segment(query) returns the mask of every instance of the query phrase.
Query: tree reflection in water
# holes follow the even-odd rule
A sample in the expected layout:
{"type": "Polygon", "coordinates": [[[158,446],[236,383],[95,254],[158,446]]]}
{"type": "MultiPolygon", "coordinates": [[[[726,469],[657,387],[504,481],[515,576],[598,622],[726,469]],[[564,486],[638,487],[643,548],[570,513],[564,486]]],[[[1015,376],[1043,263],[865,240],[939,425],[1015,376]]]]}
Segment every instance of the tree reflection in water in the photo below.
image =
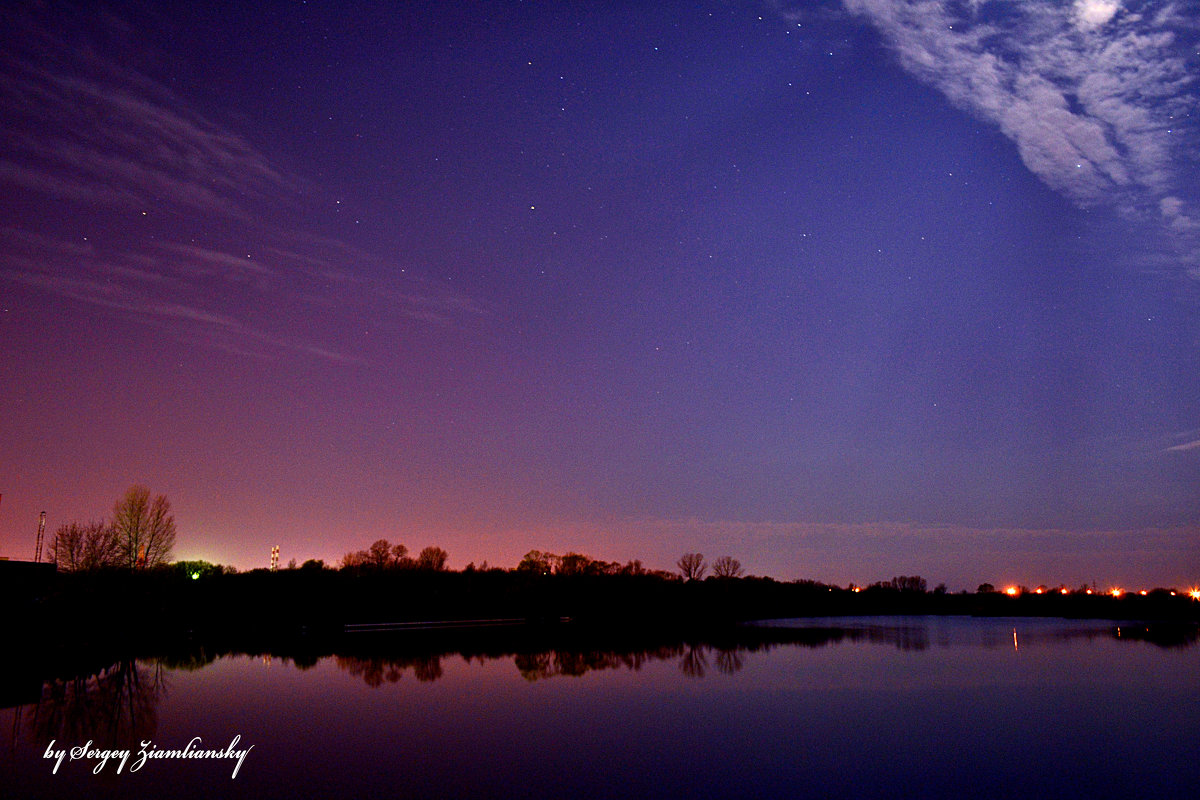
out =
{"type": "Polygon", "coordinates": [[[743,657],[737,649],[729,648],[716,648],[715,662],[718,671],[726,675],[732,675],[743,669],[743,657]]]}
{"type": "Polygon", "coordinates": [[[533,653],[521,653],[513,656],[514,663],[525,680],[534,681],[558,676],[577,677],[594,671],[623,669],[630,671],[638,671],[648,662],[672,659],[684,651],[682,645],[672,644],[654,648],[623,650],[589,649],[585,650],[557,649],[533,653]]]}
{"type": "Polygon", "coordinates": [[[690,678],[704,678],[708,666],[703,646],[691,645],[687,649],[679,663],[679,670],[686,676],[690,678]]]}
{"type": "MultiPolygon", "coordinates": [[[[677,661],[680,671],[689,677],[704,678],[709,669],[709,653],[713,653],[717,671],[730,676],[743,668],[743,659],[737,647],[672,643],[655,647],[625,650],[577,649],[549,649],[529,652],[461,655],[468,663],[473,661],[481,663],[511,659],[522,677],[530,682],[558,677],[579,677],[592,672],[610,670],[638,671],[648,663],[677,661]]],[[[398,682],[410,668],[418,681],[427,682],[439,679],[443,674],[441,660],[444,654],[390,656],[336,655],[334,661],[338,667],[363,680],[368,686],[375,687],[398,682]]]]}
{"type": "MultiPolygon", "coordinates": [[[[932,641],[928,624],[863,620],[842,624],[748,626],[693,640],[603,636],[598,640],[573,631],[551,642],[470,639],[432,643],[397,638],[375,640],[391,650],[384,655],[368,651],[331,655],[336,666],[373,687],[398,682],[408,671],[421,684],[443,678],[443,658],[457,656],[469,663],[511,660],[521,676],[528,681],[580,676],[603,670],[639,671],[647,664],[675,662],[680,674],[702,680],[715,669],[721,675],[734,675],[743,669],[748,654],[766,652],[782,647],[821,648],[851,643],[891,646],[908,652],[955,645],[950,630],[940,630],[932,641]]],[[[173,670],[195,671],[219,657],[246,654],[246,650],[200,648],[149,659],[114,661],[104,668],[84,670],[72,677],[41,680],[40,694],[35,688],[28,703],[16,706],[13,731],[14,742],[20,728],[40,742],[102,740],[115,746],[153,738],[157,724],[157,705],[167,692],[166,674],[173,670]]],[[[1132,643],[1141,642],[1167,648],[1188,648],[1200,643],[1200,629],[1193,623],[1086,625],[1064,630],[1059,626],[1042,631],[1034,624],[1020,634],[1022,647],[1077,638],[1111,638],[1132,643]]],[[[303,670],[313,667],[339,646],[334,641],[326,651],[310,642],[296,652],[281,651],[275,655],[303,670]]],[[[971,626],[973,640],[988,646],[1011,646],[1010,626],[971,626]]]]}
{"type": "Polygon", "coordinates": [[[95,672],[65,679],[59,678],[44,681],[40,699],[31,706],[21,709],[28,717],[28,733],[36,741],[85,742],[89,740],[103,741],[108,746],[134,746],[143,740],[153,739],[157,726],[157,705],[167,692],[164,666],[159,661],[145,662],[123,659],[95,672]]]}
{"type": "Polygon", "coordinates": [[[386,683],[397,683],[410,667],[417,682],[434,682],[443,676],[441,661],[442,655],[434,653],[421,655],[384,657],[380,656],[334,655],[336,665],[350,674],[361,678],[369,687],[376,688],[386,683]]]}
{"type": "MultiPolygon", "coordinates": [[[[926,651],[936,643],[939,647],[953,646],[955,640],[944,630],[934,642],[928,625],[909,622],[860,621],[844,625],[808,625],[793,627],[786,625],[747,626],[700,640],[633,643],[611,638],[611,647],[588,645],[582,636],[565,645],[508,649],[502,644],[477,647],[435,646],[435,653],[408,652],[402,655],[334,655],[336,665],[373,687],[397,682],[410,668],[418,682],[435,681],[443,675],[442,658],[456,655],[471,664],[511,659],[521,676],[530,682],[558,677],[576,677],[600,670],[638,670],[652,662],[675,662],[682,675],[699,680],[710,675],[713,667],[722,675],[734,675],[744,668],[747,653],[764,653],[780,647],[823,648],[851,643],[888,646],[905,651],[926,651]]],[[[1133,626],[1110,630],[1094,626],[1064,631],[1022,633],[1022,643],[1068,638],[1108,636],[1154,642],[1162,646],[1183,647],[1197,642],[1196,625],[1179,626],[1133,626]]],[[[383,646],[414,646],[401,639],[379,640],[383,646]]],[[[987,633],[981,643],[989,647],[991,633],[987,633]]],[[[995,630],[1006,633],[1011,629],[1001,626],[995,630]]]]}

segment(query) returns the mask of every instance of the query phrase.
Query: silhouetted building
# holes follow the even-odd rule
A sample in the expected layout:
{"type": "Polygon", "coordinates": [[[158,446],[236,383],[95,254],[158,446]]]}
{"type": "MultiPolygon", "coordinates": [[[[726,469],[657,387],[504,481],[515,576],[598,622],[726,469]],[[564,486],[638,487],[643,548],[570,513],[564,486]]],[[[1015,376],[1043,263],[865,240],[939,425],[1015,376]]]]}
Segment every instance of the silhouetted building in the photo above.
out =
{"type": "Polygon", "coordinates": [[[56,573],[57,569],[55,564],[13,560],[0,557],[0,598],[11,599],[27,598],[41,594],[48,588],[56,573]]]}

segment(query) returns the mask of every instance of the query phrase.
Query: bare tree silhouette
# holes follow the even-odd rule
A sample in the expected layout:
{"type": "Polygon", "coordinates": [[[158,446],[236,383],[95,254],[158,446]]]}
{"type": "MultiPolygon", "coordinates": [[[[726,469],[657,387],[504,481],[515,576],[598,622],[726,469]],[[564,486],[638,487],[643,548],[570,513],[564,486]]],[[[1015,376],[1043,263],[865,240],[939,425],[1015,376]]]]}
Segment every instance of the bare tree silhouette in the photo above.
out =
{"type": "Polygon", "coordinates": [[[421,550],[416,559],[416,567],[420,569],[440,571],[445,569],[448,558],[448,554],[444,549],[434,546],[429,546],[421,550]]]}
{"type": "Polygon", "coordinates": [[[129,488],[124,496],[114,505],[112,527],[116,536],[120,565],[129,568],[152,568],[170,563],[176,534],[175,522],[167,499],[162,494],[151,498],[150,490],[144,486],[136,485],[129,488]]]}
{"type": "Polygon", "coordinates": [[[85,526],[75,522],[60,526],[52,541],[49,550],[49,560],[57,566],[60,571],[71,572],[90,570],[117,565],[120,559],[118,542],[116,532],[113,527],[102,522],[91,522],[85,526]]]}
{"type": "Polygon", "coordinates": [[[712,565],[712,572],[715,577],[722,578],[732,578],[739,577],[743,572],[742,566],[738,560],[728,556],[722,556],[714,561],[712,565]]]}
{"type": "Polygon", "coordinates": [[[707,569],[703,554],[699,553],[685,553],[677,562],[677,566],[684,578],[689,581],[702,579],[707,569]]]}

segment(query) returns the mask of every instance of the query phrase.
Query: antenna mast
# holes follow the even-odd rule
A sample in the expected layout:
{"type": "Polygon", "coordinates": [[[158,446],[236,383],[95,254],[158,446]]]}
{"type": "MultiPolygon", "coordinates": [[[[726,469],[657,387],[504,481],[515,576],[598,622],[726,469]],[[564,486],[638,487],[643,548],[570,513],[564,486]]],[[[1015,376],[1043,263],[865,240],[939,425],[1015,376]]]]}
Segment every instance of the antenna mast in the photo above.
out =
{"type": "Polygon", "coordinates": [[[35,562],[40,562],[41,558],[46,519],[46,511],[41,511],[39,518],[39,522],[36,542],[35,555],[35,562]]]}

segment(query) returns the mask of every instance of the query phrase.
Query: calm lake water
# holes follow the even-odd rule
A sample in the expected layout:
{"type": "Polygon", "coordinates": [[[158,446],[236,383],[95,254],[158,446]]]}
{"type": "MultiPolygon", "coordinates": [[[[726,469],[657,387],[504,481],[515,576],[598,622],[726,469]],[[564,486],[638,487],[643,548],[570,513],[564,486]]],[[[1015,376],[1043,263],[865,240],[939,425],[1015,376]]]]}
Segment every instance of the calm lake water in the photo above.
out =
{"type": "Polygon", "coordinates": [[[472,797],[906,797],[1193,797],[1200,794],[1200,650],[1193,637],[1148,641],[1143,627],[1126,623],[1026,619],[882,618],[776,622],[765,635],[792,641],[661,645],[604,649],[572,648],[488,656],[416,653],[383,655],[376,644],[301,665],[279,657],[228,655],[207,663],[145,660],[115,664],[97,676],[44,682],[38,700],[0,710],[5,742],[0,762],[0,795],[15,797],[244,797],[397,798],[472,797]],[[203,750],[251,747],[233,779],[237,759],[150,759],[132,773],[140,740],[162,750],[183,750],[196,736],[203,750]],[[57,770],[45,754],[52,740],[64,751],[89,742],[98,749],[132,747],[125,769],[117,775],[119,756],[96,774],[97,757],[65,758],[57,770]]]}

